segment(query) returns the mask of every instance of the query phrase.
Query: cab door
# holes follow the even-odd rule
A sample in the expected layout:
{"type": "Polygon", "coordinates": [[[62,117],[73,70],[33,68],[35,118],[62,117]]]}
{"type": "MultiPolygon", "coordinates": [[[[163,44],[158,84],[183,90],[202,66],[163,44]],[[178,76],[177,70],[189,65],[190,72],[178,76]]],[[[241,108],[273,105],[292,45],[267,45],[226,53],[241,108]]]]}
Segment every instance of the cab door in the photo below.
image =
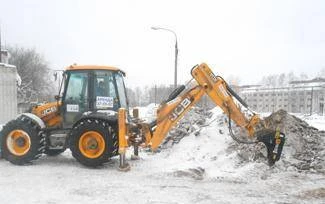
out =
{"type": "Polygon", "coordinates": [[[64,96],[63,97],[63,124],[64,128],[71,128],[74,123],[81,118],[81,117],[83,113],[88,111],[89,109],[89,87],[88,83],[89,79],[89,72],[85,71],[73,71],[68,74],[68,77],[66,85],[66,92],[64,96]]]}

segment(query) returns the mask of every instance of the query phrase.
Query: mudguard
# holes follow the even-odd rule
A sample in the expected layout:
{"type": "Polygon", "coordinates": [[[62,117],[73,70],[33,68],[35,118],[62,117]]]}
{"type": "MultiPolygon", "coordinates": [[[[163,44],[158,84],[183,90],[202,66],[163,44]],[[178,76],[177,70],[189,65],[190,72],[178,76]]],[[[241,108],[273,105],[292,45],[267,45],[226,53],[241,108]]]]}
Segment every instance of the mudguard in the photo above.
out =
{"type": "Polygon", "coordinates": [[[22,116],[28,117],[29,118],[39,125],[40,128],[42,129],[46,127],[45,123],[37,116],[35,114],[29,113],[24,113],[20,114],[17,118],[18,118],[22,116]]]}

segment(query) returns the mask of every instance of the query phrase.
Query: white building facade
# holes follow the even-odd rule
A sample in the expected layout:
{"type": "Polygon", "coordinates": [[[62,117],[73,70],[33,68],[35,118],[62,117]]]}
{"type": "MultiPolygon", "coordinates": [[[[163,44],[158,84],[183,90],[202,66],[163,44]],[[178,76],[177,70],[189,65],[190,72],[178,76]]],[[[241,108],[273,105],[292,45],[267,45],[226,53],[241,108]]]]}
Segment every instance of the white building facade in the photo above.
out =
{"type": "Polygon", "coordinates": [[[259,86],[244,86],[240,87],[240,95],[248,104],[252,109],[258,112],[273,112],[282,109],[294,113],[313,114],[315,113],[323,116],[325,112],[324,108],[325,88],[325,79],[321,78],[316,78],[312,80],[298,81],[294,81],[290,82],[289,86],[285,87],[270,88],[259,86]]]}
{"type": "Polygon", "coordinates": [[[0,63],[0,124],[4,124],[10,120],[14,119],[16,117],[17,113],[17,76],[18,78],[17,70],[15,66],[4,63],[0,63]]]}

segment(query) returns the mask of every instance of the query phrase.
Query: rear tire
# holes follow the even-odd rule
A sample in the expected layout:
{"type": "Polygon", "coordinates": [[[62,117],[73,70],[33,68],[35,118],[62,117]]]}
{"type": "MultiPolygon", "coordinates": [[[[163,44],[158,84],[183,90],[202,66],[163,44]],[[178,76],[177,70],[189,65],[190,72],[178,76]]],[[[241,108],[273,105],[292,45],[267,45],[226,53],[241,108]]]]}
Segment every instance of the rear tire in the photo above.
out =
{"type": "Polygon", "coordinates": [[[117,143],[117,132],[115,128],[107,121],[94,118],[90,118],[79,121],[75,124],[71,132],[69,140],[69,146],[73,156],[75,158],[82,164],[86,166],[92,167],[96,167],[101,165],[109,160],[109,158],[115,155],[117,151],[116,147],[117,143]]]}
{"type": "Polygon", "coordinates": [[[5,125],[0,133],[0,136],[2,144],[2,157],[8,161],[14,164],[19,165],[23,165],[37,159],[44,153],[45,147],[45,135],[41,132],[41,128],[33,121],[29,117],[22,116],[14,120],[10,121],[5,125]]]}

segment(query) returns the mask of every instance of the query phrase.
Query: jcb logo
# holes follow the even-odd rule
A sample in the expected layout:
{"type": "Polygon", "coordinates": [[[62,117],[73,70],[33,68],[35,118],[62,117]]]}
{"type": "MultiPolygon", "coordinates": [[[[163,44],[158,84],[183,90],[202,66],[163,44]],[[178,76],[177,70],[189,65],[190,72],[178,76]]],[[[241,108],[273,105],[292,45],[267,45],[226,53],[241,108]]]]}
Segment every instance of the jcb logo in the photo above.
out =
{"type": "Polygon", "coordinates": [[[175,121],[185,110],[190,104],[191,103],[190,99],[186,98],[175,108],[175,109],[170,116],[169,115],[170,120],[175,121]]]}
{"type": "Polygon", "coordinates": [[[41,115],[44,116],[49,114],[53,112],[57,112],[55,111],[57,110],[55,106],[53,107],[49,107],[51,108],[46,109],[43,111],[42,111],[41,115]]]}

